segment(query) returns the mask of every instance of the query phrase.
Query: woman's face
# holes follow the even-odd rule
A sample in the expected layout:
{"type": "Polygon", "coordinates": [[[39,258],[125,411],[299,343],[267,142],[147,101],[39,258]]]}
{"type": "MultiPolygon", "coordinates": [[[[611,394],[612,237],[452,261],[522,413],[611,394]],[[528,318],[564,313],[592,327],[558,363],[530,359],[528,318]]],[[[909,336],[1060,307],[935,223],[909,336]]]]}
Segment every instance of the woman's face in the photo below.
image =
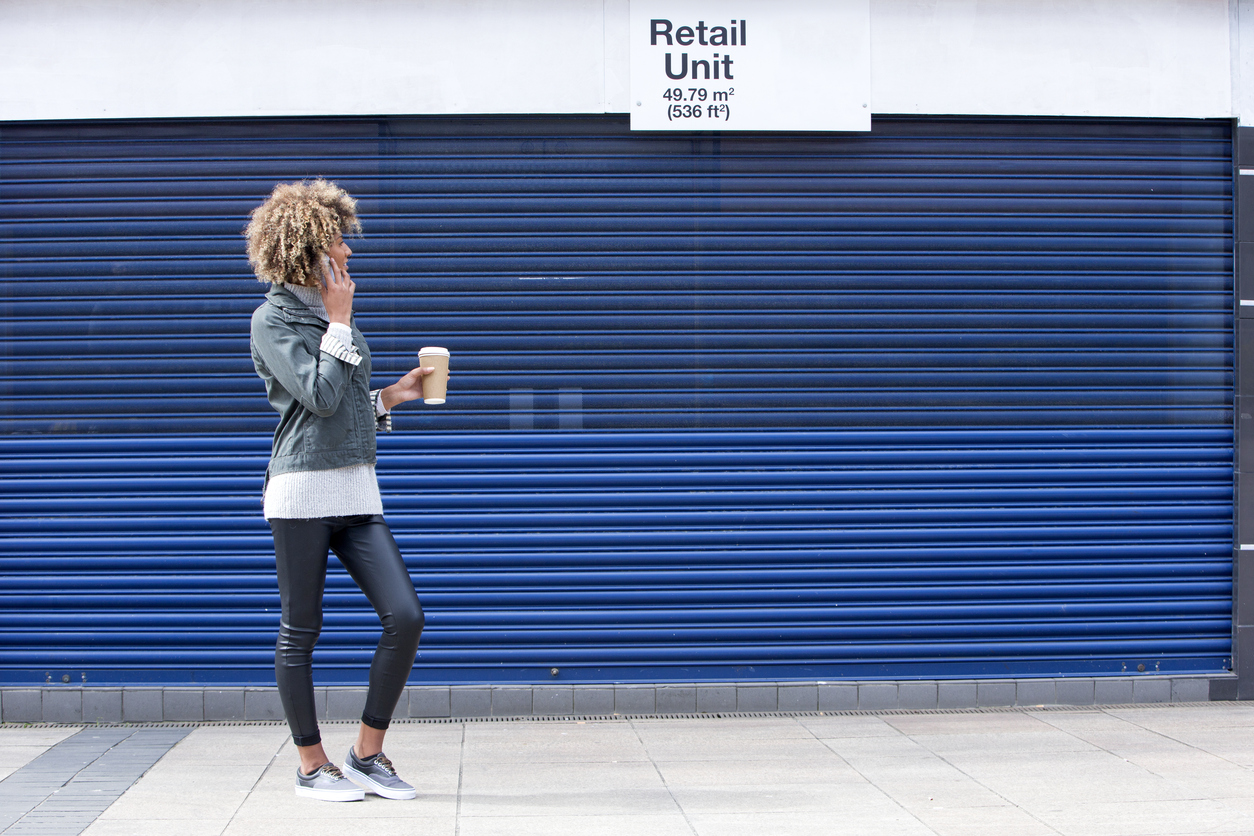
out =
{"type": "Polygon", "coordinates": [[[352,255],[352,251],[347,244],[343,241],[342,236],[337,236],[334,242],[328,251],[328,256],[339,266],[341,270],[346,270],[347,259],[352,255]]]}

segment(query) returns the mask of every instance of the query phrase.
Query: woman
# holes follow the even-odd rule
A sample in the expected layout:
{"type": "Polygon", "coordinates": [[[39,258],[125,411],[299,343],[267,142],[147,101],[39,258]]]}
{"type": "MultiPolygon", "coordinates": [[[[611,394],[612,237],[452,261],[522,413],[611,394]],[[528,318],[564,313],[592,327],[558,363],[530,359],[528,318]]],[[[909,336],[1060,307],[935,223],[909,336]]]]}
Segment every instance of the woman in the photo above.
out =
{"type": "Polygon", "coordinates": [[[360,231],[355,200],[334,184],[320,180],[278,185],[267,200],[253,211],[245,232],[249,259],[259,280],[270,284],[266,300],[251,317],[252,360],[280,417],[267,470],[263,506],[273,534],[282,611],[275,663],[279,692],[300,758],[296,794],[329,801],[363,800],[365,789],[387,798],[415,798],[415,788],[401,780],[382,749],[385,732],[411,670],[425,617],[401,555],[384,519],[375,471],[376,429],[390,430],[390,409],[421,397],[421,378],[434,369],[416,367],[388,388],[370,391],[370,352],[351,315],[355,286],[346,267],[352,252],[342,234],[360,231]],[[342,773],[324,754],[316,717],[310,657],[320,632],[328,549],[334,552],[375,609],[384,627],[369,671],[369,690],[356,743],[349,750],[342,773]]]}

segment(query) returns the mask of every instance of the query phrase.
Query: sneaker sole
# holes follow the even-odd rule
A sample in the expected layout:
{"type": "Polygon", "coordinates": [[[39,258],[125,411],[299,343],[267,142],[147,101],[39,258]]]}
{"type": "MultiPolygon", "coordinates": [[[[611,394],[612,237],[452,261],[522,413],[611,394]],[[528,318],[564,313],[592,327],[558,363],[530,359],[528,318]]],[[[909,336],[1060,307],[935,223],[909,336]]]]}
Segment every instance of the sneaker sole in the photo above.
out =
{"type": "Polygon", "coordinates": [[[355,783],[364,788],[365,791],[371,792],[384,798],[396,800],[410,800],[417,797],[417,791],[414,787],[406,791],[379,785],[373,781],[366,775],[354,769],[350,762],[345,762],[343,769],[345,776],[355,783]]]}
{"type": "Polygon", "coordinates": [[[339,802],[365,801],[365,793],[362,789],[339,791],[320,790],[312,788],[297,786],[295,789],[296,795],[323,801],[339,802]]]}

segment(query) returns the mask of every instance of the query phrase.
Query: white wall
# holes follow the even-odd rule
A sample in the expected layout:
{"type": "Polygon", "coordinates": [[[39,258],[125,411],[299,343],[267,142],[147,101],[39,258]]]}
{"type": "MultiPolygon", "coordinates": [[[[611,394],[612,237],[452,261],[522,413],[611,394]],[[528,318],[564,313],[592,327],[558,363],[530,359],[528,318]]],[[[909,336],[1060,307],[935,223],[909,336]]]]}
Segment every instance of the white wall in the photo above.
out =
{"type": "Polygon", "coordinates": [[[872,109],[881,113],[922,113],[1187,117],[1224,117],[1232,114],[1228,0],[872,0],[872,109]]]}
{"type": "Polygon", "coordinates": [[[1234,0],[1231,4],[1230,16],[1231,22],[1231,35],[1233,116],[1239,117],[1244,124],[1254,124],[1254,0],[1234,0]]]}
{"type": "MultiPolygon", "coordinates": [[[[624,113],[628,111],[628,0],[85,0],[0,0],[0,120],[151,117],[461,113],[624,113]]],[[[1243,87],[1234,75],[1254,66],[1254,12],[1250,1],[1217,0],[871,0],[873,113],[1224,117],[1243,112],[1254,117],[1254,75],[1243,87]]]]}
{"type": "Polygon", "coordinates": [[[0,119],[32,119],[337,114],[595,112],[605,111],[604,13],[602,0],[546,0],[528,3],[501,0],[73,0],[0,0],[0,28],[5,46],[0,52],[0,119]]]}

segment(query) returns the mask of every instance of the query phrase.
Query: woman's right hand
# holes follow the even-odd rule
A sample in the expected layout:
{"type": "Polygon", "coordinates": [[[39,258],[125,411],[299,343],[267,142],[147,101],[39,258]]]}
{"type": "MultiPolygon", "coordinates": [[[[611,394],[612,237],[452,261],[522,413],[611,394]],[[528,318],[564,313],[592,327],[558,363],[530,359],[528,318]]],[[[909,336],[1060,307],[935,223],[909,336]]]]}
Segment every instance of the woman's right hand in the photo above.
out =
{"type": "Polygon", "coordinates": [[[323,263],[324,269],[323,283],[320,289],[323,301],[330,322],[351,325],[352,303],[355,286],[346,269],[342,269],[334,259],[326,258],[323,263]]]}

